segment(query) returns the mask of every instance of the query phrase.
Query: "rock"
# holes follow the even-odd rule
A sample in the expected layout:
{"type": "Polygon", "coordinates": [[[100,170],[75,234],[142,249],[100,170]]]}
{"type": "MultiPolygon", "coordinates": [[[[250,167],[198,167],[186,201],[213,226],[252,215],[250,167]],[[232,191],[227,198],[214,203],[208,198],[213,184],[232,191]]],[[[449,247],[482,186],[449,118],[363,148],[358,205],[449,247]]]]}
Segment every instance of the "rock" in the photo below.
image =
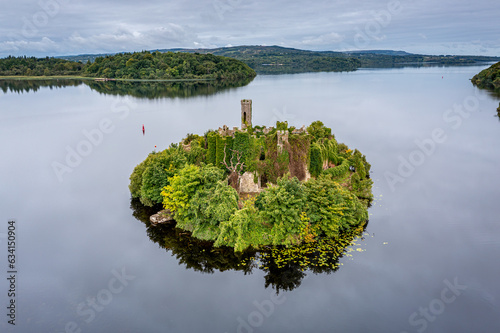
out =
{"type": "Polygon", "coordinates": [[[172,213],[168,210],[163,210],[151,216],[150,217],[150,221],[153,226],[156,226],[157,224],[161,224],[173,222],[174,220],[172,216],[172,213]]]}

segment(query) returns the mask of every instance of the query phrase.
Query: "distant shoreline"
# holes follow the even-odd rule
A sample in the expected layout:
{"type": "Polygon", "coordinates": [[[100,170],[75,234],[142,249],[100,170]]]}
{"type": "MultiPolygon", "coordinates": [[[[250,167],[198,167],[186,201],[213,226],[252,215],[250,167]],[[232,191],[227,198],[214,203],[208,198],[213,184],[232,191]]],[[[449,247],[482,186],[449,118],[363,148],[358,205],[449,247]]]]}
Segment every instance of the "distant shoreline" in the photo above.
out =
{"type": "Polygon", "coordinates": [[[79,80],[87,80],[99,82],[117,81],[126,82],[186,82],[209,81],[218,81],[214,78],[196,79],[138,79],[104,78],[87,77],[75,76],[0,76],[0,80],[58,80],[62,79],[79,80]]]}

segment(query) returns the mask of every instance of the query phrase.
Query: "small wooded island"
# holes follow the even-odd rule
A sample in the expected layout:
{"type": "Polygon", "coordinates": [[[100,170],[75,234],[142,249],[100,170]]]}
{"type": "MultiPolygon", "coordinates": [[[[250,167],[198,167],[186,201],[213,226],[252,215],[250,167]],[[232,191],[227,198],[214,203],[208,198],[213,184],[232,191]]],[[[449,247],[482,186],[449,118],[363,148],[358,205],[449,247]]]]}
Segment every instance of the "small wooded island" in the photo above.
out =
{"type": "Polygon", "coordinates": [[[203,136],[190,134],[179,144],[171,144],[169,148],[160,152],[152,152],[143,162],[136,166],[130,177],[130,189],[132,196],[148,206],[162,203],[165,210],[160,214],[169,215],[176,223],[176,227],[192,232],[192,236],[202,240],[215,241],[214,246],[231,246],[236,251],[242,251],[250,247],[256,249],[266,246],[312,243],[322,238],[334,239],[365,225],[368,220],[368,208],[373,198],[371,191],[373,183],[369,176],[370,165],[359,151],[349,149],[347,145],[337,142],[331,130],[320,121],[316,121],[306,128],[289,127],[287,122],[277,122],[276,127],[252,126],[252,100],[241,100],[241,127],[230,129],[225,125],[217,131],[209,130],[203,136]]]}

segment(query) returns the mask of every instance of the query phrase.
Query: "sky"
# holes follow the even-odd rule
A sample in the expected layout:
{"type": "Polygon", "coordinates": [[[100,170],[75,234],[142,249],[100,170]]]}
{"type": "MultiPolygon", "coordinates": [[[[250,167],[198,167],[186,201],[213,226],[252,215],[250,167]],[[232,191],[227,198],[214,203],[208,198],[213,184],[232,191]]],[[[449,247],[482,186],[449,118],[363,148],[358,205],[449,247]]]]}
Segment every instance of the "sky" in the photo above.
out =
{"type": "Polygon", "coordinates": [[[209,48],[245,45],[276,45],[311,50],[345,51],[350,50],[401,50],[413,53],[442,55],[481,55],[500,56],[500,1],[490,0],[313,0],[306,1],[284,0],[169,0],[147,0],[142,2],[135,0],[0,0],[0,57],[25,55],[38,57],[47,56],[107,53],[176,48],[209,48]]]}

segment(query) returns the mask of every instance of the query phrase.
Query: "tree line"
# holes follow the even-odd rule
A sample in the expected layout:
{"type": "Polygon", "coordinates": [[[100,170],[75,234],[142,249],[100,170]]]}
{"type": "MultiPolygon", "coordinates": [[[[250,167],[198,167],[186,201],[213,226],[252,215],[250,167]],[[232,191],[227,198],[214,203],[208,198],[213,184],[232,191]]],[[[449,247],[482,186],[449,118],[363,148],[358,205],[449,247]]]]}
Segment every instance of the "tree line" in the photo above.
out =
{"type": "Polygon", "coordinates": [[[208,54],[169,52],[164,53],[143,51],[132,53],[121,53],[110,56],[97,57],[94,62],[88,61],[87,63],[77,62],[56,58],[14,57],[10,56],[0,60],[0,76],[77,76],[116,79],[207,79],[230,80],[241,80],[255,77],[256,73],[247,65],[240,61],[230,58],[208,54]]]}

